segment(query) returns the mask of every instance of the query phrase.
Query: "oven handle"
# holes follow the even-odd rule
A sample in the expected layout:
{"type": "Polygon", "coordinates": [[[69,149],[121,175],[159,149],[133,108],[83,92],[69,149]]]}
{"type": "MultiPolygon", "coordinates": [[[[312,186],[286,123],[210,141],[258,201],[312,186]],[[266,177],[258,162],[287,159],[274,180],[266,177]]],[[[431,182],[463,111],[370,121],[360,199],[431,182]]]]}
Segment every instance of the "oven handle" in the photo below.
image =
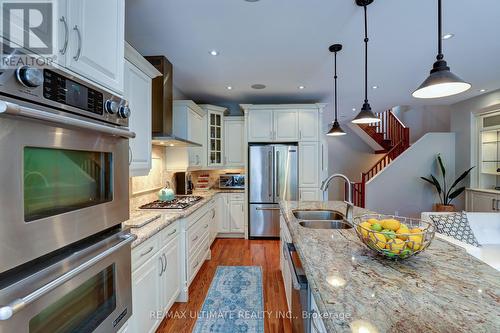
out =
{"type": "Polygon", "coordinates": [[[124,234],[119,237],[123,240],[72,270],[64,274],[38,289],[24,297],[16,299],[9,304],[0,308],[0,321],[8,320],[15,314],[30,304],[41,298],[41,297],[75,277],[77,275],[88,269],[106,257],[117,251],[124,246],[134,241],[137,237],[131,234],[124,234]]]}
{"type": "Polygon", "coordinates": [[[0,101],[0,114],[4,113],[10,115],[19,116],[58,124],[80,128],[99,132],[115,136],[119,136],[127,138],[135,138],[136,134],[134,132],[127,130],[104,125],[65,116],[49,112],[42,111],[35,109],[4,101],[0,101]]]}

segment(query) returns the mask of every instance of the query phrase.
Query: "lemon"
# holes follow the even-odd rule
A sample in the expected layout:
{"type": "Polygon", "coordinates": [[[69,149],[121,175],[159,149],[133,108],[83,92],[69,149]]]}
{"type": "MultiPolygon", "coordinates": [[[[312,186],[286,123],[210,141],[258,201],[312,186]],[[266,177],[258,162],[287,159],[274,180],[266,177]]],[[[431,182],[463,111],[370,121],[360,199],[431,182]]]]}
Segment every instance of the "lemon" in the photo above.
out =
{"type": "Polygon", "coordinates": [[[417,250],[419,250],[422,245],[422,239],[423,241],[422,235],[411,235],[407,238],[409,238],[408,243],[408,247],[416,251],[417,250]]]}
{"type": "Polygon", "coordinates": [[[376,223],[371,225],[371,229],[375,231],[382,231],[383,228],[382,227],[379,223],[376,223]]]}
{"type": "Polygon", "coordinates": [[[407,240],[408,236],[402,234],[409,234],[410,232],[408,228],[407,227],[403,227],[403,224],[396,232],[397,237],[403,240],[407,240]]]}
{"type": "Polygon", "coordinates": [[[399,254],[404,247],[405,247],[405,243],[403,240],[396,238],[392,240],[391,240],[386,244],[386,248],[395,254],[399,254]]]}
{"type": "Polygon", "coordinates": [[[424,231],[420,228],[414,228],[409,231],[412,233],[421,233],[424,231]]]}
{"type": "Polygon", "coordinates": [[[391,230],[396,231],[400,228],[401,224],[398,220],[394,219],[387,219],[381,221],[381,224],[384,229],[388,229],[391,230]]]}
{"type": "Polygon", "coordinates": [[[371,224],[368,222],[366,221],[362,223],[358,226],[358,231],[362,234],[363,238],[367,238],[368,236],[368,230],[372,229],[371,228],[371,224]]]}
{"type": "Polygon", "coordinates": [[[376,223],[380,223],[378,222],[380,221],[374,218],[372,218],[368,219],[367,221],[364,221],[370,223],[370,225],[372,225],[376,223]]]}
{"type": "Polygon", "coordinates": [[[384,235],[380,233],[375,232],[371,232],[369,236],[372,241],[373,241],[374,245],[380,249],[384,249],[386,245],[386,239],[384,235]]]}

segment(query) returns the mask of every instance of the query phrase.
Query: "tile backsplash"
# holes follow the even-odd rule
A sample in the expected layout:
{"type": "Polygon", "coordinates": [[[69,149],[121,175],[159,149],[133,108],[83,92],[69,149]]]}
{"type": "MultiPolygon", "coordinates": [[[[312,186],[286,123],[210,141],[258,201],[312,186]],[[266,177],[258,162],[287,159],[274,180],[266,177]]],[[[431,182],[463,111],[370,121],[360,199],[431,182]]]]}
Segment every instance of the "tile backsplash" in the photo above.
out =
{"type": "MultiPolygon", "coordinates": [[[[152,153],[152,168],[149,174],[146,176],[131,177],[129,181],[130,209],[134,210],[144,204],[157,200],[157,192],[169,181],[175,190],[175,182],[174,173],[166,170],[166,149],[162,147],[153,146],[152,153]]],[[[193,182],[196,190],[197,179],[200,174],[209,174],[209,185],[211,188],[218,187],[218,183],[219,175],[227,173],[242,173],[245,171],[241,169],[225,169],[221,170],[215,170],[195,171],[191,172],[193,182]]]]}

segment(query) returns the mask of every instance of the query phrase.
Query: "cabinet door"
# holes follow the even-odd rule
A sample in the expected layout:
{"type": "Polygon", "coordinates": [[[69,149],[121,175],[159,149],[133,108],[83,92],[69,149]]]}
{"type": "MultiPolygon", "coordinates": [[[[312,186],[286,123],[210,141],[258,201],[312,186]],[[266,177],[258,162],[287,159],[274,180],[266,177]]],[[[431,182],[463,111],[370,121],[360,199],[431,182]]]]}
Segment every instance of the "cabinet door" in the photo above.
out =
{"type": "Polygon", "coordinates": [[[224,122],[224,162],[225,166],[244,166],[244,155],[245,151],[244,146],[244,121],[242,120],[234,121],[236,120],[229,120],[224,122]]]}
{"type": "Polygon", "coordinates": [[[244,232],[244,201],[230,201],[230,207],[229,211],[230,219],[230,226],[231,232],[244,232]]]}
{"type": "Polygon", "coordinates": [[[205,140],[203,137],[203,117],[195,112],[190,110],[188,113],[188,140],[190,140],[197,143],[202,144],[202,147],[188,147],[189,163],[189,167],[199,167],[203,166],[203,156],[204,144],[205,140]]]}
{"type": "Polygon", "coordinates": [[[299,140],[304,142],[305,141],[318,141],[319,133],[319,115],[317,110],[299,110],[298,120],[299,132],[299,140]]]}
{"type": "Polygon", "coordinates": [[[300,188],[299,191],[299,200],[302,201],[322,201],[322,192],[317,188],[300,188]]]}
{"type": "Polygon", "coordinates": [[[206,213],[210,215],[210,225],[209,229],[210,237],[209,245],[211,246],[216,237],[218,229],[218,219],[216,205],[215,203],[210,209],[208,213],[206,213]]]}
{"type": "Polygon", "coordinates": [[[129,321],[130,332],[138,332],[151,333],[155,331],[161,320],[160,317],[151,318],[151,312],[155,313],[162,310],[162,299],[160,291],[161,289],[161,279],[160,275],[162,268],[161,257],[161,251],[132,273],[132,290],[133,314],[129,321]]]}
{"type": "Polygon", "coordinates": [[[218,228],[218,232],[221,233],[225,233],[230,232],[228,215],[227,202],[227,194],[219,194],[219,195],[216,200],[216,212],[218,228]]]}
{"type": "Polygon", "coordinates": [[[274,112],[274,141],[283,142],[298,141],[299,137],[298,130],[298,110],[278,110],[274,112]]]}
{"type": "Polygon", "coordinates": [[[248,142],[269,142],[273,141],[273,134],[274,130],[273,123],[273,110],[250,110],[248,114],[248,142]]]}
{"type": "Polygon", "coordinates": [[[162,307],[164,311],[168,311],[177,298],[180,292],[180,262],[179,258],[180,254],[179,249],[179,237],[177,236],[164,247],[160,252],[162,253],[165,267],[161,280],[162,284],[162,307]]]}
{"type": "Polygon", "coordinates": [[[208,166],[220,166],[224,164],[223,157],[223,140],[224,122],[224,118],[223,113],[219,112],[209,112],[207,116],[208,116],[208,166]]]}
{"type": "Polygon", "coordinates": [[[152,115],[151,88],[151,80],[146,74],[142,73],[139,69],[129,62],[125,60],[124,97],[128,100],[131,111],[129,122],[130,129],[136,133],[136,137],[129,140],[129,144],[131,157],[130,172],[130,176],[147,176],[151,168],[151,151],[152,147],[151,140],[151,119],[152,115]]]}
{"type": "Polygon", "coordinates": [[[498,197],[496,194],[483,192],[469,191],[468,197],[470,197],[468,207],[471,212],[497,212],[497,201],[498,197]]]}
{"type": "Polygon", "coordinates": [[[68,22],[70,34],[66,59],[66,66],[72,70],[83,76],[100,83],[119,94],[123,93],[124,25],[124,12],[125,0],[86,0],[84,1],[66,1],[68,8],[68,22]]]}
{"type": "Polygon", "coordinates": [[[319,171],[320,165],[319,147],[319,143],[315,142],[305,142],[299,144],[299,187],[306,187],[319,188],[319,171]]]}

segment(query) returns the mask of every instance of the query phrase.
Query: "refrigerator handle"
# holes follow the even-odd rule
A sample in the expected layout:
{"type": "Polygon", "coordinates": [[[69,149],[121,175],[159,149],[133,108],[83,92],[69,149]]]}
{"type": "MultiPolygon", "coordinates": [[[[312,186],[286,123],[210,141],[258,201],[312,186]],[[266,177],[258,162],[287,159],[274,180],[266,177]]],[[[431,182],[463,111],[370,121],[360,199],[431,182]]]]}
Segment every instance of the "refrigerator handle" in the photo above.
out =
{"type": "Polygon", "coordinates": [[[280,154],[278,150],[276,152],[276,162],[275,160],[276,166],[276,175],[275,179],[276,183],[276,197],[279,198],[280,196],[280,182],[279,173],[280,163],[279,165],[280,154]]]}
{"type": "Polygon", "coordinates": [[[272,176],[273,172],[272,163],[272,151],[269,151],[268,154],[268,164],[269,172],[268,189],[269,197],[272,197],[272,176]]]}

